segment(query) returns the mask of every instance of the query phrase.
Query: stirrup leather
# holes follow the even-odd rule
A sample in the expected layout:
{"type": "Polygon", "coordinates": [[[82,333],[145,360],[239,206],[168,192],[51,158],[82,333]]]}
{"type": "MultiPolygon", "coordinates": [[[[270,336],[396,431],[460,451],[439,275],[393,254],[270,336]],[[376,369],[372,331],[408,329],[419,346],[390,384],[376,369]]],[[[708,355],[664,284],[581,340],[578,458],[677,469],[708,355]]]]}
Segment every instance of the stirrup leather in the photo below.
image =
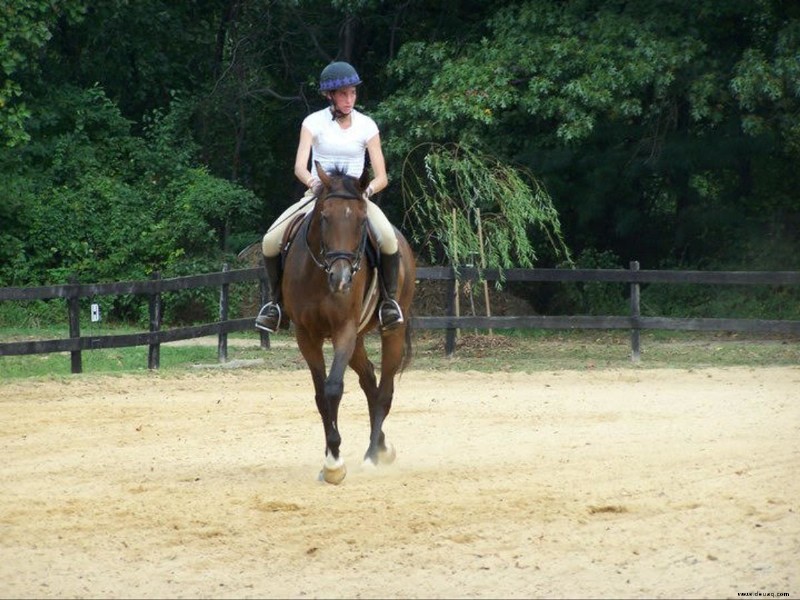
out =
{"type": "Polygon", "coordinates": [[[256,328],[272,333],[276,333],[280,327],[280,325],[282,318],[282,311],[279,304],[272,302],[268,302],[262,307],[257,316],[255,324],[256,328]],[[271,317],[268,314],[272,308],[277,312],[277,318],[274,329],[266,326],[262,321],[271,317]]]}
{"type": "Polygon", "coordinates": [[[388,327],[393,327],[402,324],[404,321],[402,309],[397,301],[391,298],[386,298],[381,304],[379,308],[378,315],[379,322],[381,327],[384,327],[383,318],[383,312],[385,307],[392,307],[397,311],[398,319],[388,325],[388,327]]]}

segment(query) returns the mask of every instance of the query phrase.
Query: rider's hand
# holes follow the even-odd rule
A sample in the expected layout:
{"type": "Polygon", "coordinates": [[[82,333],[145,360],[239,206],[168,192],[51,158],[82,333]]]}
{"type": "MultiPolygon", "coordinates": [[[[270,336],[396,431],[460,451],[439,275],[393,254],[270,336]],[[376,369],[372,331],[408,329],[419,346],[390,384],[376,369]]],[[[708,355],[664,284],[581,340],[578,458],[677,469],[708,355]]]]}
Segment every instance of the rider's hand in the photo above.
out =
{"type": "Polygon", "coordinates": [[[323,185],[319,178],[315,177],[316,176],[311,176],[307,183],[307,187],[312,191],[315,196],[319,196],[323,189],[323,185]]]}
{"type": "Polygon", "coordinates": [[[374,193],[372,188],[370,184],[362,194],[362,198],[365,200],[369,200],[373,194],[374,193]]]}

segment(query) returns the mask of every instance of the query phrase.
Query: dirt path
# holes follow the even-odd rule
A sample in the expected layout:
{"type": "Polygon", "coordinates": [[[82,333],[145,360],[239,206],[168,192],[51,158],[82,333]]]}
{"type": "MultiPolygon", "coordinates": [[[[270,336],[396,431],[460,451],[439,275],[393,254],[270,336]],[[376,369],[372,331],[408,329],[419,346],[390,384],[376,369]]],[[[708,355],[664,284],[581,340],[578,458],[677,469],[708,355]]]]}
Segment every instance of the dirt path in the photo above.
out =
{"type": "Polygon", "coordinates": [[[354,378],[349,373],[340,421],[349,475],[338,488],[316,482],[322,460],[322,433],[306,372],[210,371],[180,376],[82,376],[51,382],[0,383],[0,449],[0,596],[5,598],[124,597],[154,598],[413,597],[425,598],[632,597],[736,598],[741,591],[800,596],[800,477],[800,368],[733,369],[718,370],[632,370],[509,374],[407,372],[398,382],[395,406],[385,430],[399,452],[396,464],[373,473],[359,466],[367,438],[366,409],[354,378]]]}

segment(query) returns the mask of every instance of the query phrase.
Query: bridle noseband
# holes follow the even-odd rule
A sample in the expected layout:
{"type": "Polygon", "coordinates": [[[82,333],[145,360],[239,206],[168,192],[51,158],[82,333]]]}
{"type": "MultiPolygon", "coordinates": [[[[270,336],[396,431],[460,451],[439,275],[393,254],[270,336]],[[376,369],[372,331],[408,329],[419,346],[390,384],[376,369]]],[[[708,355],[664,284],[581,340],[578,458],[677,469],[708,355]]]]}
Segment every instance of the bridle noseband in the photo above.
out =
{"type": "MultiPolygon", "coordinates": [[[[331,271],[335,262],[341,260],[345,260],[349,263],[351,271],[354,274],[360,270],[368,236],[367,231],[367,220],[365,219],[361,226],[361,232],[359,242],[355,252],[336,250],[328,250],[323,239],[320,240],[320,247],[318,253],[314,252],[308,242],[308,232],[311,227],[306,227],[306,245],[315,264],[329,274],[331,271]]],[[[361,200],[358,196],[345,193],[336,193],[325,196],[326,200],[330,198],[338,198],[348,200],[361,200]]],[[[320,201],[318,200],[314,210],[318,209],[320,201]]]]}

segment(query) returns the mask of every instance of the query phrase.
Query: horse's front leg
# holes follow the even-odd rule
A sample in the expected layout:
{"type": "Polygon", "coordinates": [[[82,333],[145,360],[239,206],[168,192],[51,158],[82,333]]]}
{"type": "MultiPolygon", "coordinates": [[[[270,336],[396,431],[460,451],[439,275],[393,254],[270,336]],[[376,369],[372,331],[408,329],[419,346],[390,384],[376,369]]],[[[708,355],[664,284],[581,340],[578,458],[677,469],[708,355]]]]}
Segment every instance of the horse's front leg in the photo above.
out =
{"type": "Polygon", "coordinates": [[[324,379],[322,399],[318,399],[318,408],[323,419],[326,435],[326,454],[321,476],[324,481],[334,484],[341,483],[346,474],[346,466],[340,454],[341,437],[338,428],[338,412],[344,388],[344,373],[352,355],[355,343],[355,329],[347,327],[345,331],[333,336],[332,340],[334,351],[333,359],[328,376],[324,379]]]}
{"type": "Polygon", "coordinates": [[[325,461],[319,476],[320,480],[336,484],[340,483],[344,478],[346,471],[344,464],[339,455],[341,440],[337,425],[338,401],[332,404],[329,395],[325,367],[323,348],[324,339],[312,336],[302,326],[297,326],[295,336],[300,350],[310,370],[315,391],[315,402],[323,423],[325,438],[325,461]]]}

